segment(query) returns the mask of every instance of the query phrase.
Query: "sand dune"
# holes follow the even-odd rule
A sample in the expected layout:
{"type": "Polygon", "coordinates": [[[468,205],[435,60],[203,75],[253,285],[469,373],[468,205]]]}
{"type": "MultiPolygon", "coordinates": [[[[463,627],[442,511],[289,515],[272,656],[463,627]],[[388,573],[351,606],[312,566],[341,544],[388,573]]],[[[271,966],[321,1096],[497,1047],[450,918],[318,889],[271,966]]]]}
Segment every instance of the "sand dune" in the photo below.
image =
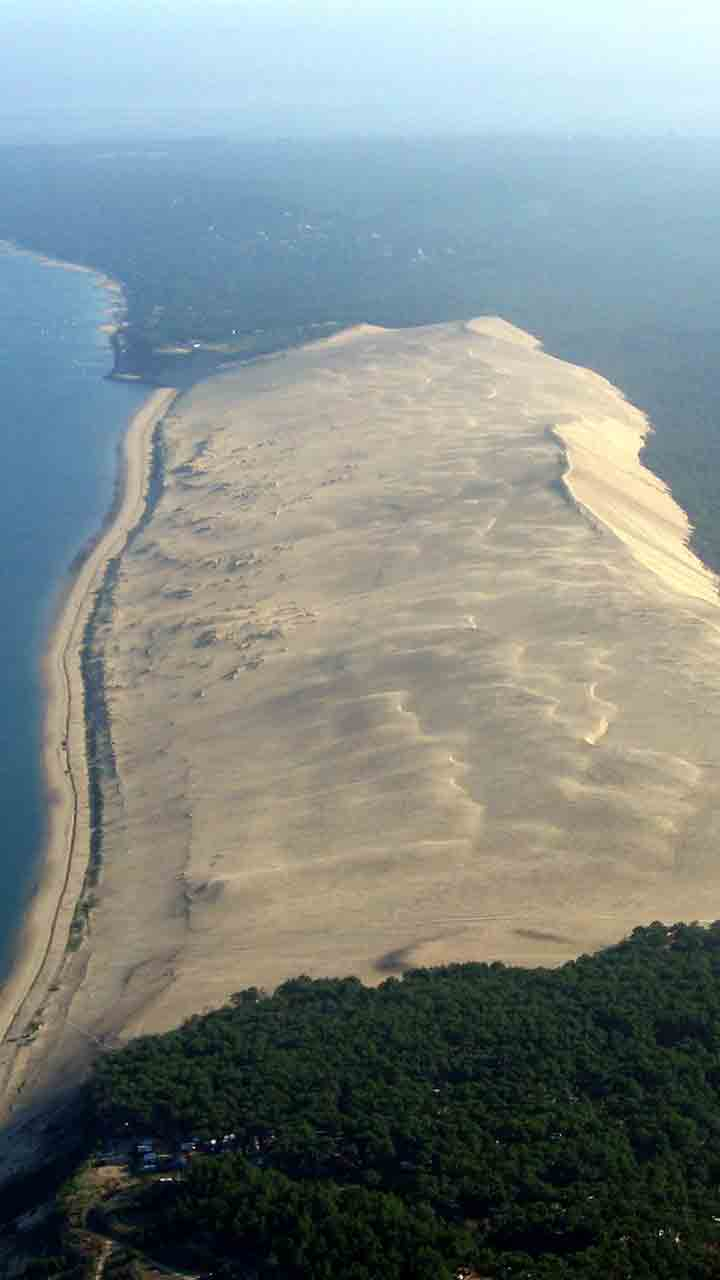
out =
{"type": "Polygon", "coordinates": [[[250,983],[269,987],[293,973],[356,973],[374,982],[409,965],[475,959],[551,965],[619,938],[635,924],[655,918],[709,918],[719,913],[720,865],[715,855],[720,817],[720,656],[715,581],[687,548],[688,521],[662,485],[637,462],[646,419],[603,379],[545,355],[533,338],[497,319],[405,331],[366,330],[213,379],[183,398],[166,420],[167,488],[151,520],[124,557],[104,646],[117,776],[107,783],[104,873],[81,979],[63,1005],[73,1021],[60,1038],[40,1037],[48,1073],[87,1051],[87,1041],[164,1027],[250,983]]]}

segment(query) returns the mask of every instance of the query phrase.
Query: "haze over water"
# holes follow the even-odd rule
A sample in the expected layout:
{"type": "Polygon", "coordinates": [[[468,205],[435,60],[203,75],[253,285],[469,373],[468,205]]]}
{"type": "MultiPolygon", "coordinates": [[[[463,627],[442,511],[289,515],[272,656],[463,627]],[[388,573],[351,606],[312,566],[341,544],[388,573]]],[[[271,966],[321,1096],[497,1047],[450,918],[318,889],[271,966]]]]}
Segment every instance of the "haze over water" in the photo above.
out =
{"type": "Polygon", "coordinates": [[[112,363],[107,338],[98,328],[108,313],[108,296],[88,274],[49,268],[32,256],[3,253],[0,257],[0,371],[3,465],[0,469],[0,593],[3,603],[3,624],[0,633],[0,803],[3,815],[3,842],[0,854],[0,977],[7,971],[22,912],[35,883],[44,833],[45,805],[41,767],[42,692],[39,664],[48,628],[72,559],[99,526],[111,502],[116,470],[116,447],[127,420],[146,395],[142,388],[103,380],[112,363]]]}

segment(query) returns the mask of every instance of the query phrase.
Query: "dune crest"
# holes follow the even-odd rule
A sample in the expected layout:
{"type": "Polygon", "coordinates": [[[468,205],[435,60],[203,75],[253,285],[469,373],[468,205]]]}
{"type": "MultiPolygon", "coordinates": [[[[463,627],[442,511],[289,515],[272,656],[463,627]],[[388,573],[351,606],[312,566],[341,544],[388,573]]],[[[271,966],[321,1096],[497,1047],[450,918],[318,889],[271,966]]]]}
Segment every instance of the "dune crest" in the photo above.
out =
{"type": "Polygon", "coordinates": [[[639,455],[650,427],[640,410],[632,410],[638,422],[631,422],[629,414],[602,420],[584,419],[556,426],[555,433],[565,448],[568,464],[563,479],[571,496],[577,503],[616,534],[642,565],[656,575],[673,591],[718,606],[718,579],[687,546],[691,531],[687,515],[674,500],[667,486],[640,462],[639,455]]]}

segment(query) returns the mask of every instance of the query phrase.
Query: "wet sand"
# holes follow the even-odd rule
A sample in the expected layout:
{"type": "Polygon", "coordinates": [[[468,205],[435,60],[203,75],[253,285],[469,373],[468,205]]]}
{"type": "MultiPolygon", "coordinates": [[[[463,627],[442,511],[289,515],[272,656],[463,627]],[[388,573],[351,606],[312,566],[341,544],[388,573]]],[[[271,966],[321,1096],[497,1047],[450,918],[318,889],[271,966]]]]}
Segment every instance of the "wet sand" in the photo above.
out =
{"type": "Polygon", "coordinates": [[[103,644],[116,770],[105,789],[104,868],[89,934],[67,980],[44,1002],[41,1028],[22,1066],[30,1097],[86,1064],[96,1045],[115,1044],[140,1031],[163,1029],[251,984],[270,987],[294,974],[356,974],[373,983],[413,965],[480,959],[549,966],[617,940],[638,923],[720,915],[720,863],[716,857],[720,804],[720,616],[714,578],[687,549],[688,522],[663,485],[637,461],[647,421],[603,378],[545,355],[531,336],[494,319],[404,331],[361,330],[211,379],[183,398],[163,422],[168,483],[153,516],[124,557],[103,644]]]}

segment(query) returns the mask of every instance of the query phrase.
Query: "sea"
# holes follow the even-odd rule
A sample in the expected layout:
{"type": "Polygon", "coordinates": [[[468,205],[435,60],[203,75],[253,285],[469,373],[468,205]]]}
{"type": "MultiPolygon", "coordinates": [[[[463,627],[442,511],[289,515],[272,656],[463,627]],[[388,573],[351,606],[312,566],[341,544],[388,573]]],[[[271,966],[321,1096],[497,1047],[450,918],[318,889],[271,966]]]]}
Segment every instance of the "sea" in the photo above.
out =
{"type": "Polygon", "coordinates": [[[43,695],[41,660],[49,629],[66,588],[73,559],[100,526],[113,498],[118,444],[129,419],[148,394],[138,385],[108,381],[112,360],[108,337],[99,327],[110,318],[111,296],[93,274],[48,266],[31,254],[0,251],[0,422],[2,457],[0,472],[0,596],[3,611],[0,633],[0,800],[3,833],[0,866],[0,980],[8,974],[25,909],[37,883],[45,833],[46,809],[41,762],[43,695]]]}

